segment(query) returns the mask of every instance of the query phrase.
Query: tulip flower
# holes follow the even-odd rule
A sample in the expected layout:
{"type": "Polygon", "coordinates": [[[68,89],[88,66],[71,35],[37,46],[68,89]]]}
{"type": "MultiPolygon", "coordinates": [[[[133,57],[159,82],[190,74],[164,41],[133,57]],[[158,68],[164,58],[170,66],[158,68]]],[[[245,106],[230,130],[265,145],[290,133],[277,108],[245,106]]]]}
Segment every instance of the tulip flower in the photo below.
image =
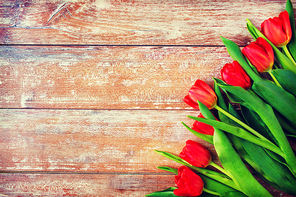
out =
{"type": "Polygon", "coordinates": [[[251,86],[251,80],[250,78],[244,70],[239,64],[237,61],[233,61],[233,63],[229,63],[224,65],[224,66],[221,70],[221,76],[223,81],[230,85],[237,86],[239,86],[245,89],[249,89],[251,86]]]}
{"type": "Polygon", "coordinates": [[[182,149],[182,152],[178,156],[192,165],[198,167],[206,168],[212,161],[210,152],[202,145],[196,142],[191,140],[187,140],[186,142],[186,146],[182,149]]]}
{"type": "Polygon", "coordinates": [[[201,80],[197,80],[194,85],[190,88],[188,95],[184,97],[183,101],[195,109],[199,109],[197,101],[199,101],[205,105],[210,109],[214,108],[217,103],[217,97],[215,93],[211,87],[208,84],[201,80]]]}
{"type": "Polygon", "coordinates": [[[173,193],[177,196],[197,196],[201,195],[204,185],[203,181],[200,176],[199,176],[195,173],[189,168],[185,166],[181,166],[178,170],[178,174],[179,175],[175,176],[175,183],[177,184],[178,188],[179,189],[175,189],[173,193]]]}
{"type": "MultiPolygon", "coordinates": [[[[196,131],[197,132],[208,135],[213,135],[214,133],[214,129],[213,127],[209,125],[198,121],[194,121],[192,129],[196,131]]],[[[201,112],[198,116],[200,118],[205,118],[202,114],[201,112]]]]}
{"type": "Polygon", "coordinates": [[[279,17],[269,18],[270,19],[264,21],[261,25],[261,31],[274,45],[278,47],[282,47],[287,45],[291,39],[292,35],[291,25],[290,24],[289,15],[287,11],[284,11],[279,14],[279,17]]]}
{"type": "Polygon", "coordinates": [[[271,70],[273,66],[274,62],[274,53],[272,48],[268,42],[263,38],[259,37],[256,41],[247,46],[242,49],[242,52],[256,69],[261,73],[263,72],[267,72],[271,70]]]}

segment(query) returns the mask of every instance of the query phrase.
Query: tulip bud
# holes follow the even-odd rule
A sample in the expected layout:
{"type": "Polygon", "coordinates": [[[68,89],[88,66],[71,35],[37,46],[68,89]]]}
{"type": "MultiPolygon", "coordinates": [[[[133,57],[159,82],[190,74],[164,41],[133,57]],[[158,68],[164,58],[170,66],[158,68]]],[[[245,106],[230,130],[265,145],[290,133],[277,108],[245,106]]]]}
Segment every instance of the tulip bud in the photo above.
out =
{"type": "Polygon", "coordinates": [[[211,162],[211,155],[209,151],[202,145],[196,142],[191,140],[187,140],[186,142],[186,146],[185,146],[180,154],[179,153],[180,158],[181,158],[189,163],[194,166],[199,167],[206,168],[211,162]]]}
{"type": "Polygon", "coordinates": [[[175,176],[175,182],[177,185],[178,189],[175,189],[173,193],[177,196],[198,196],[202,193],[204,185],[203,181],[200,176],[199,176],[195,173],[189,168],[185,166],[181,166],[178,170],[178,174],[179,175],[175,176]]]}
{"type": "Polygon", "coordinates": [[[199,101],[205,105],[210,109],[214,108],[214,107],[217,103],[217,97],[215,93],[211,87],[208,84],[201,80],[197,80],[194,85],[190,88],[188,95],[184,97],[183,101],[195,109],[199,109],[199,107],[197,101],[199,101]]]}
{"type": "Polygon", "coordinates": [[[275,46],[280,47],[286,46],[289,42],[292,36],[292,32],[289,17],[289,15],[287,11],[284,11],[279,14],[279,17],[269,18],[270,19],[264,21],[261,25],[261,31],[275,46]]]}
{"type": "Polygon", "coordinates": [[[239,86],[245,89],[249,89],[251,86],[251,82],[250,78],[244,70],[239,64],[237,61],[233,61],[232,65],[231,63],[225,64],[223,68],[221,70],[221,76],[223,81],[230,85],[237,86],[239,86]]]}
{"type": "Polygon", "coordinates": [[[254,66],[255,66],[258,71],[258,72],[262,73],[263,72],[267,72],[272,69],[274,62],[274,53],[272,48],[268,42],[264,39],[260,37],[256,39],[256,41],[247,46],[242,49],[242,52],[252,64],[254,66]]]}
{"type": "MultiPolygon", "coordinates": [[[[194,121],[192,129],[196,131],[197,132],[208,135],[213,135],[214,133],[214,129],[213,127],[209,125],[198,121],[194,121]]],[[[205,118],[201,113],[197,116],[200,118],[205,118]]]]}

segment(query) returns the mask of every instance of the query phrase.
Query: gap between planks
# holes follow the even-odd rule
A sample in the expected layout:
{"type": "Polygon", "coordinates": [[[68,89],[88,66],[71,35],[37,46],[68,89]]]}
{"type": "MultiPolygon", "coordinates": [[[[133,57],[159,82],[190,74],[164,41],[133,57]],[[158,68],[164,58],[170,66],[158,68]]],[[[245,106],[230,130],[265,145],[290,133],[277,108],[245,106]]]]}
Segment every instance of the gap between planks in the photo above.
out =
{"type": "Polygon", "coordinates": [[[164,173],[158,172],[149,172],[145,173],[145,172],[138,173],[134,172],[135,173],[112,172],[91,172],[85,171],[87,172],[71,171],[0,171],[0,174],[28,174],[26,175],[33,174],[68,174],[87,175],[126,175],[128,176],[133,175],[137,176],[138,175],[154,175],[159,176],[163,175],[165,176],[169,175],[173,175],[173,173],[167,172],[162,172],[164,173]]]}

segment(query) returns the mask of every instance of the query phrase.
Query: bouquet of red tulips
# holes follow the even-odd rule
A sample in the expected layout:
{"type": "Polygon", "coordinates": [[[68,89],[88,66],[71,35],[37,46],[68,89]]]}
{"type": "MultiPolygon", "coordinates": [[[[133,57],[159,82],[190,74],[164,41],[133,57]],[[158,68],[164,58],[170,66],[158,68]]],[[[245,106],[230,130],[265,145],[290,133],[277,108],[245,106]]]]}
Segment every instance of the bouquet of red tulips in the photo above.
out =
{"type": "Polygon", "coordinates": [[[271,18],[263,22],[260,31],[247,19],[247,28],[255,41],[241,50],[233,41],[220,37],[234,61],[224,66],[221,71],[221,79],[214,78],[214,89],[201,80],[197,80],[184,98],[184,102],[196,109],[200,110],[201,114],[196,117],[188,116],[195,121],[192,128],[183,123],[186,128],[194,134],[207,142],[213,144],[223,168],[212,161],[210,152],[202,145],[191,140],[186,141],[186,145],[178,156],[167,152],[157,150],[156,152],[183,165],[178,170],[165,166],[157,167],[176,174],[175,179],[176,187],[172,187],[165,190],[145,195],[148,196],[221,196],[225,197],[232,196],[268,197],[272,196],[254,177],[249,168],[270,185],[290,195],[296,195],[296,157],[287,137],[296,138],[296,41],[294,16],[292,3],[288,0],[286,6],[286,10],[280,13],[278,17],[271,18]],[[206,167],[211,166],[218,170],[211,170],[206,167]],[[210,109],[215,109],[216,118],[210,109]]]}

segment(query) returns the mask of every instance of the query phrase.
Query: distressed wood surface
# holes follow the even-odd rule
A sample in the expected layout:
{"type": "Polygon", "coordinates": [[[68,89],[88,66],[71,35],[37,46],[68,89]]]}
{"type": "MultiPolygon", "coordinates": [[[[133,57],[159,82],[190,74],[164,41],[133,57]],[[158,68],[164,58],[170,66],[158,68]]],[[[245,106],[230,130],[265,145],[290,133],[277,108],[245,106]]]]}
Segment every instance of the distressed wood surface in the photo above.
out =
{"type": "MultiPolygon", "coordinates": [[[[154,150],[163,150],[178,155],[184,146],[187,139],[199,141],[209,149],[214,156],[216,154],[211,145],[196,137],[181,124],[181,120],[191,126],[193,122],[186,115],[197,115],[197,111],[169,110],[53,110],[42,110],[4,109],[0,111],[0,128],[1,132],[0,141],[0,155],[2,155],[0,163],[0,170],[5,171],[63,171],[112,173],[116,172],[121,173],[137,173],[162,172],[155,167],[163,165],[169,165],[173,167],[178,167],[179,165],[157,154],[154,150]]],[[[217,156],[212,159],[217,163],[217,156]]]]}
{"type": "MultiPolygon", "coordinates": [[[[70,1],[60,0],[49,1],[45,0],[6,0],[0,2],[0,196],[126,196],[139,197],[151,192],[174,186],[174,175],[155,168],[164,165],[176,168],[180,165],[154,153],[155,149],[166,151],[176,154],[180,152],[188,139],[200,142],[210,150],[215,162],[219,162],[212,145],[202,141],[188,131],[181,123],[181,120],[191,126],[193,122],[186,115],[198,115],[198,111],[193,110],[182,101],[188,90],[196,79],[202,79],[212,86],[212,77],[220,77],[220,70],[224,64],[232,62],[219,36],[231,39],[241,46],[253,41],[246,28],[246,18],[250,19],[257,28],[266,19],[277,16],[285,7],[286,0],[262,0],[258,1],[230,0],[217,1],[213,0],[74,0],[70,1]]],[[[262,183],[275,196],[289,196],[262,183]]]]}
{"type": "Polygon", "coordinates": [[[201,0],[203,1],[187,0],[166,0],[162,1],[154,0],[79,0],[71,1],[57,0],[49,2],[45,0],[35,1],[22,0],[16,1],[8,0],[10,1],[2,1],[0,12],[0,28],[1,43],[10,44],[76,44],[80,45],[91,44],[114,45],[221,45],[220,36],[227,37],[235,41],[239,44],[246,44],[251,38],[246,28],[246,18],[251,19],[258,28],[266,18],[277,16],[285,7],[285,0],[273,1],[264,0],[258,1],[231,0],[215,1],[201,0]]]}
{"type": "Polygon", "coordinates": [[[224,47],[99,47],[37,47],[33,46],[25,47],[8,46],[0,48],[1,53],[0,88],[0,106],[4,108],[66,108],[109,109],[183,109],[189,107],[182,101],[188,90],[197,78],[204,80],[210,84],[212,83],[211,77],[220,77],[220,69],[224,64],[232,61],[224,47]]]}
{"type": "Polygon", "coordinates": [[[112,197],[116,196],[121,197],[131,196],[132,197],[145,196],[145,194],[155,191],[155,189],[159,190],[163,190],[174,184],[173,177],[172,175],[145,175],[113,174],[109,175],[103,174],[0,174],[0,193],[4,196],[30,196],[34,195],[43,196],[80,196],[87,197],[91,196],[95,197],[99,194],[105,194],[100,196],[112,197]]]}
{"type": "MultiPolygon", "coordinates": [[[[76,196],[87,197],[91,196],[95,197],[99,194],[104,194],[100,196],[113,197],[124,197],[128,196],[133,197],[145,196],[145,194],[153,192],[156,190],[163,190],[174,184],[174,175],[160,175],[153,174],[149,175],[145,174],[140,175],[124,174],[49,174],[12,174],[2,173],[0,176],[0,193],[4,196],[76,196]]],[[[292,197],[291,195],[287,195],[275,189],[271,189],[270,192],[274,197],[292,197]]]]}

